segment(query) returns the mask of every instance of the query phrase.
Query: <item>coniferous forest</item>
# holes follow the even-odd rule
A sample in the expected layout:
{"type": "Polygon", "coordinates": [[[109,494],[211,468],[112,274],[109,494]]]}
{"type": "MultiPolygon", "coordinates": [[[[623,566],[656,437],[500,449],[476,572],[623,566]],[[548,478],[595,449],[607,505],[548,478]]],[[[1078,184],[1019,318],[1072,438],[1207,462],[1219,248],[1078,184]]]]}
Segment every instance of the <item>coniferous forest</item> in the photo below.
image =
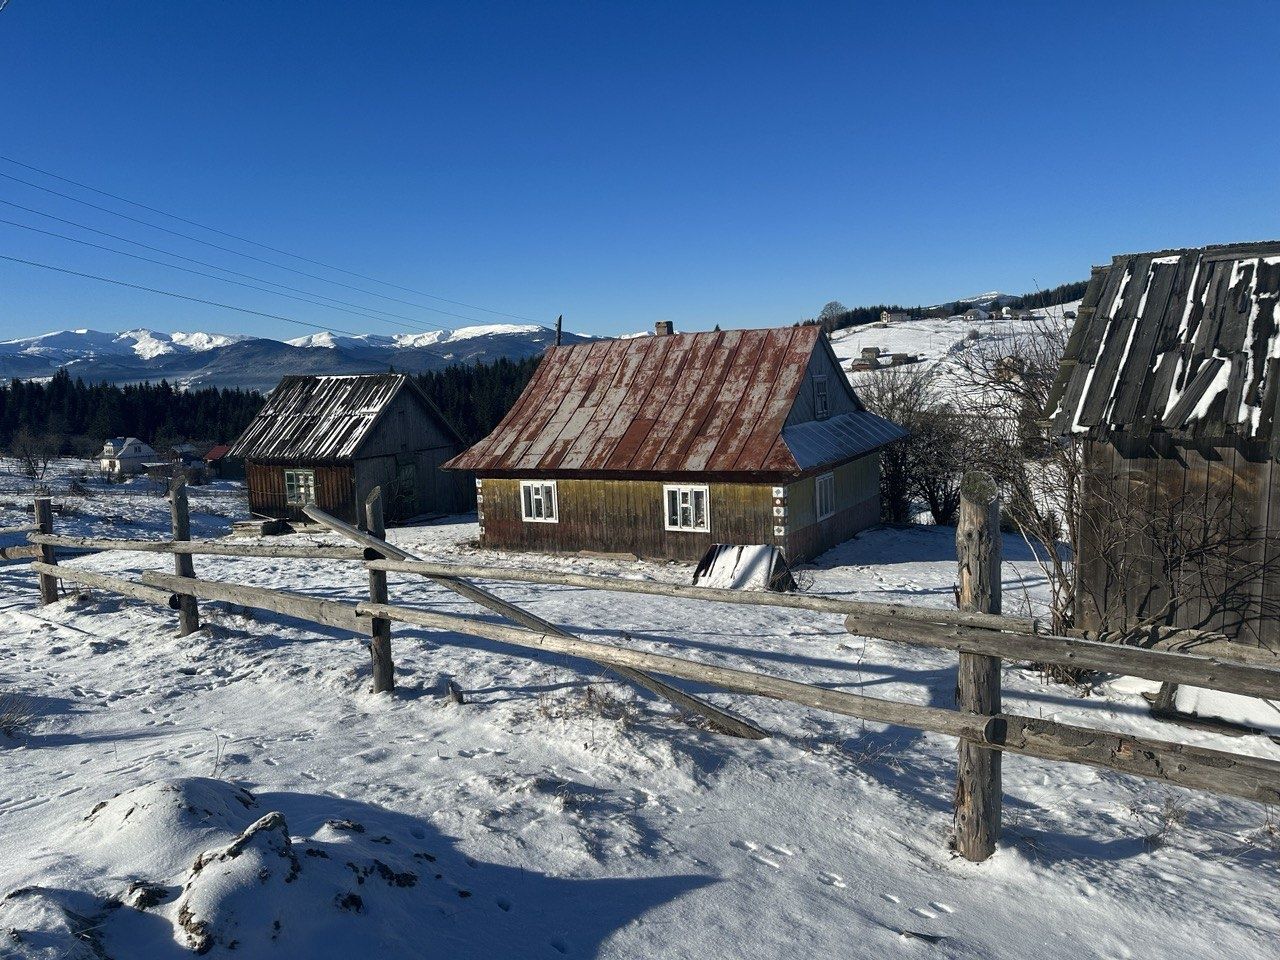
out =
{"type": "MultiPolygon", "coordinates": [[[[61,370],[46,382],[15,380],[0,385],[0,455],[6,451],[20,433],[52,444],[57,455],[91,456],[106,439],[115,436],[136,436],[157,448],[185,441],[212,443],[230,442],[238,436],[261,408],[265,398],[257,392],[235,389],[203,388],[183,391],[166,382],[123,385],[90,384],[61,370]]],[[[515,361],[502,359],[494,363],[451,367],[417,376],[417,381],[469,444],[488,434],[512,405],[536,369],[539,357],[515,361]]]]}

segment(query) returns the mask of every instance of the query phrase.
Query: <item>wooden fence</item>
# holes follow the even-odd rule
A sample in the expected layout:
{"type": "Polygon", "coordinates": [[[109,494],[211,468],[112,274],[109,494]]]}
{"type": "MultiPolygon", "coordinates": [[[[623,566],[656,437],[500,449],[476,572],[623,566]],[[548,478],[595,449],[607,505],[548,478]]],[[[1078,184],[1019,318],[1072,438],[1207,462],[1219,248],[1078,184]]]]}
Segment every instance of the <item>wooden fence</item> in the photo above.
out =
{"type": "Polygon", "coordinates": [[[1035,620],[1001,615],[999,600],[999,508],[993,488],[977,477],[966,481],[958,537],[960,610],[944,610],[816,596],[719,590],[524,568],[514,570],[423,561],[385,542],[377,490],[366,504],[367,533],[309,506],[307,515],[353,542],[350,548],[189,540],[185,491],[178,484],[171,495],[173,536],[169,541],[140,541],[56,536],[47,497],[36,502],[36,531],[27,537],[40,556],[31,563],[45,604],[56,600],[58,579],[178,609],[183,633],[199,628],[198,601],[223,601],[303,619],[369,637],[375,691],[394,689],[390,624],[402,623],[437,631],[443,645],[454,635],[479,637],[518,648],[565,654],[594,662],[702,717],[716,730],[740,737],[768,737],[758,725],[670,685],[660,677],[689,680],[734,693],[771,698],[839,714],[955,737],[960,741],[953,846],[960,855],[979,862],[990,856],[1000,835],[1001,755],[1011,753],[1104,768],[1180,786],[1280,805],[1280,761],[1076,726],[1003,712],[1000,701],[1000,665],[1004,662],[1036,662],[1128,675],[1271,699],[1280,699],[1280,664],[1239,661],[1223,655],[1229,647],[1211,640],[1193,654],[1169,648],[1187,640],[1153,634],[1154,648],[1043,634],[1035,620]],[[467,578],[656,595],[721,603],[781,607],[839,615],[853,634],[955,651],[959,654],[956,709],[905,703],[795,681],[754,670],[722,667],[577,636],[498,597],[467,578]],[[326,558],[359,561],[368,573],[369,601],[354,603],[323,600],[290,591],[197,578],[192,557],[202,555],[326,558]],[[421,575],[503,616],[510,624],[427,611],[390,603],[387,573],[421,575]],[[133,580],[56,564],[55,548],[166,552],[175,556],[174,573],[148,572],[133,580]]]}

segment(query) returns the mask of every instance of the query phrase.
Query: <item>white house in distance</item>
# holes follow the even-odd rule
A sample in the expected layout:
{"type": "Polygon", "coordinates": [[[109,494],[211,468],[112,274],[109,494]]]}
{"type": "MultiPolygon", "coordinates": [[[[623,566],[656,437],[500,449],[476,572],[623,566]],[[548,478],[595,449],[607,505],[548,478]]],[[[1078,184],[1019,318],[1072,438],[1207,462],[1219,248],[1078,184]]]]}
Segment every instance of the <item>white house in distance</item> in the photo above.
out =
{"type": "Polygon", "coordinates": [[[99,456],[101,473],[114,476],[128,476],[144,471],[144,463],[155,460],[157,456],[156,451],[147,444],[136,437],[118,437],[107,439],[99,456]]]}

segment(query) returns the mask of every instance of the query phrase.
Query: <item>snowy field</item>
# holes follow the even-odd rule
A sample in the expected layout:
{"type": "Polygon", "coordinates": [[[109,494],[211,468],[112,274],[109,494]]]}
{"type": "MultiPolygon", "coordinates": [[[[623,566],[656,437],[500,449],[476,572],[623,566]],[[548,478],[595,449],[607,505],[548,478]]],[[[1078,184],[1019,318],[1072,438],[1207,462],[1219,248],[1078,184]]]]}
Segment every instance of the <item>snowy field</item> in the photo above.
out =
{"type": "MultiPolygon", "coordinates": [[[[0,566],[0,693],[26,696],[35,710],[28,728],[0,742],[0,958],[178,958],[197,948],[226,957],[690,957],[1165,958],[1275,958],[1280,940],[1280,848],[1275,817],[1260,805],[1164,787],[1088,767],[1005,757],[1005,838],[992,860],[976,866],[947,853],[956,741],[757,699],[699,691],[776,733],[760,743],[715,736],[589,664],[395,625],[396,695],[372,696],[368,658],[361,638],[276,615],[202,602],[205,630],[179,640],[175,613],[96,592],[40,608],[32,575],[21,564],[0,566]],[[461,706],[443,694],[450,679],[466,692],[461,706]]],[[[951,706],[955,655],[848,635],[837,616],[505,583],[495,592],[585,636],[904,701],[951,706]]],[[[819,559],[813,589],[826,595],[952,606],[954,531],[920,527],[871,531],[819,559]]],[[[1003,676],[1006,710],[1280,759],[1280,748],[1264,737],[1236,738],[1152,722],[1138,693],[1152,685],[1119,679],[1082,692],[1007,666],[1003,676]]],[[[476,550],[477,526],[464,517],[391,532],[391,541],[431,559],[541,566],[688,583],[688,565],[522,557],[476,550]]],[[[195,557],[198,575],[353,601],[367,597],[367,578],[350,562],[195,557]]],[[[73,502],[79,512],[56,520],[60,532],[165,537],[168,505],[138,481],[73,502]]],[[[1044,603],[1044,581],[1022,542],[1006,539],[1003,589],[1010,610],[1044,603]]],[[[233,483],[192,489],[195,536],[217,536],[244,510],[233,483]]],[[[391,575],[392,601],[450,613],[489,616],[425,581],[391,575]]],[[[173,567],[167,555],[109,553],[69,562],[122,575],[173,567]]],[[[17,478],[0,476],[0,526],[21,521],[26,496],[17,478]]]]}

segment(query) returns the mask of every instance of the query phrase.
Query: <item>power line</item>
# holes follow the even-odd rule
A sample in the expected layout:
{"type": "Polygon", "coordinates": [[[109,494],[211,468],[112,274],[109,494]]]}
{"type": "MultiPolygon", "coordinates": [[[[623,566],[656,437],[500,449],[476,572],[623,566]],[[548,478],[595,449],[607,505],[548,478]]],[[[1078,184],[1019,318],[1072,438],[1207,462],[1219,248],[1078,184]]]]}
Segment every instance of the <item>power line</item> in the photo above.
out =
{"type": "Polygon", "coordinates": [[[0,177],[135,223],[228,253],[319,281],[332,284],[376,297],[463,320],[469,323],[476,323],[475,318],[373,291],[290,267],[267,259],[249,254],[115,211],[100,205],[0,171],[0,177]]]}
{"type": "Polygon", "coordinates": [[[285,316],[265,312],[186,295],[166,290],[146,286],[33,261],[0,253],[0,259],[61,273],[161,295],[183,300],[217,307],[255,316],[297,324],[327,332],[340,333],[356,337],[362,336],[355,332],[308,322],[285,316]]]}
{"type": "MultiPolygon", "coordinates": [[[[450,329],[443,325],[331,297],[264,278],[236,271],[205,261],[189,257],[158,247],[105,231],[0,198],[0,203],[27,212],[92,233],[155,252],[182,261],[195,264],[304,295],[355,309],[342,312],[371,311],[357,314],[375,320],[391,323],[395,322],[372,314],[379,314],[410,322],[397,324],[408,328],[425,330],[427,325],[444,330],[450,329]]],[[[75,238],[8,220],[0,220],[5,223],[79,243],[175,269],[186,269],[173,264],[166,263],[75,238]]],[[[189,270],[193,273],[230,283],[238,282],[226,278],[189,270]]],[[[330,304],[292,297],[317,306],[329,307],[330,304]]],[[[289,296],[273,290],[264,291],[281,296],[289,296]]]]}
{"type": "Polygon", "coordinates": [[[0,160],[49,177],[116,200],[240,242],[368,281],[449,304],[500,316],[538,324],[536,320],[520,315],[516,315],[446,298],[365,275],[277,248],[209,226],[193,220],[127,198],[42,169],[0,154],[0,160]]]}

